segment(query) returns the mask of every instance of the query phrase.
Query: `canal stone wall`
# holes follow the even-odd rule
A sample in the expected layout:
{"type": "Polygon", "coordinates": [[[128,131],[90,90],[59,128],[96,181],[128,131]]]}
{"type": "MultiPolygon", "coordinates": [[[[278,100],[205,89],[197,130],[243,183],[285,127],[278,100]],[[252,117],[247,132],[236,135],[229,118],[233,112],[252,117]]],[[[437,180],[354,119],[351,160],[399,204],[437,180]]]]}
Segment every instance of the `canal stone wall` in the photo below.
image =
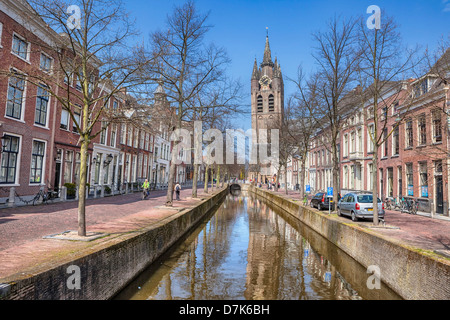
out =
{"type": "MultiPolygon", "coordinates": [[[[404,299],[419,299],[430,300],[439,299],[446,300],[450,299],[450,261],[428,252],[413,247],[409,247],[397,241],[378,234],[372,229],[350,222],[346,223],[335,217],[308,207],[301,206],[300,202],[296,202],[273,193],[250,185],[243,185],[243,189],[254,193],[281,208],[324,237],[348,254],[366,268],[373,265],[380,269],[380,279],[404,299]]],[[[371,271],[368,276],[373,275],[371,271]]]]}
{"type": "Polygon", "coordinates": [[[41,270],[36,274],[23,275],[8,283],[0,284],[0,299],[51,300],[63,299],[68,300],[72,299],[83,300],[103,300],[110,299],[115,295],[199,222],[203,217],[220,203],[229,191],[226,186],[224,189],[210,197],[201,201],[197,206],[183,210],[146,228],[139,229],[117,237],[112,241],[106,241],[104,245],[97,246],[95,251],[87,253],[72,253],[65,258],[66,262],[57,264],[46,270],[41,270]],[[74,269],[80,272],[79,288],[74,287],[77,281],[71,282],[71,271],[75,277],[74,269]],[[76,269],[70,267],[74,265],[76,269]]]}

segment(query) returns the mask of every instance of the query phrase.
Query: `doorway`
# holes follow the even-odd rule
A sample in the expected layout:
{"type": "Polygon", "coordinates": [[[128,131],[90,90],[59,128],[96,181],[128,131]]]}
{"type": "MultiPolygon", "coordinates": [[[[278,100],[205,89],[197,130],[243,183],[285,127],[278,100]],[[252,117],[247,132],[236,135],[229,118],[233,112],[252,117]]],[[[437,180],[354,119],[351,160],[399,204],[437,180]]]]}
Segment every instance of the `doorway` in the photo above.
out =
{"type": "Polygon", "coordinates": [[[435,198],[436,204],[436,213],[439,214],[443,214],[444,210],[443,191],[443,182],[442,175],[436,175],[435,178],[436,194],[435,198]]]}

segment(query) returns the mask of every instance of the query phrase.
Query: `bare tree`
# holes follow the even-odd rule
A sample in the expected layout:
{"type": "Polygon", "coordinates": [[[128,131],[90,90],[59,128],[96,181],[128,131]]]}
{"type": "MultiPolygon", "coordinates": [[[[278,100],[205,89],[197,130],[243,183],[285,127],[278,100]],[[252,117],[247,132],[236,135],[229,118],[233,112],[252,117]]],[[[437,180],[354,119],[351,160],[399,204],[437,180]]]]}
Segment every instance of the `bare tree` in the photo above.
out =
{"type": "Polygon", "coordinates": [[[359,35],[358,43],[360,47],[361,57],[359,68],[360,82],[364,90],[361,91],[361,104],[369,107],[369,114],[373,121],[373,126],[368,130],[373,149],[372,163],[374,169],[372,173],[373,215],[373,225],[379,225],[378,210],[378,190],[377,186],[378,174],[379,148],[384,144],[401,122],[401,117],[405,117],[415,97],[410,92],[412,88],[403,80],[408,78],[421,60],[417,59],[418,48],[410,49],[403,47],[397,25],[392,18],[383,17],[383,24],[381,28],[368,29],[364,19],[360,20],[358,29],[359,35]],[[388,128],[389,118],[392,114],[398,118],[392,127],[388,128]],[[402,113],[389,111],[394,108],[398,109],[402,107],[402,113]],[[388,90],[392,93],[385,97],[388,90]]]}
{"type": "Polygon", "coordinates": [[[317,128],[316,117],[312,112],[316,111],[318,106],[317,77],[313,75],[306,79],[303,69],[299,66],[297,74],[297,79],[289,79],[295,84],[297,91],[287,102],[291,105],[290,109],[293,116],[290,133],[295,142],[296,147],[295,154],[301,165],[300,177],[299,181],[300,189],[300,199],[304,199],[305,191],[306,161],[311,147],[311,141],[317,128]]]}
{"type": "Polygon", "coordinates": [[[6,72],[6,76],[21,76],[24,80],[37,86],[56,99],[63,109],[68,112],[79,135],[80,155],[80,173],[78,215],[78,235],[86,236],[85,203],[88,152],[89,145],[94,138],[107,128],[109,124],[126,118],[117,110],[108,110],[108,102],[112,96],[118,96],[126,102],[124,108],[130,108],[129,100],[124,92],[142,81],[138,74],[144,64],[151,63],[140,59],[142,50],[138,47],[129,47],[128,43],[136,33],[133,24],[120,0],[107,1],[101,0],[76,0],[72,1],[54,0],[28,0],[33,9],[30,10],[31,18],[46,23],[53,34],[53,39],[34,47],[49,55],[53,60],[51,72],[42,72],[42,66],[31,65],[20,75],[6,72]],[[68,8],[78,8],[80,15],[71,21],[71,12],[68,8]],[[73,90],[68,81],[75,80],[78,90],[73,90]],[[81,116],[75,115],[75,109],[81,109],[81,116]],[[106,125],[100,126],[99,121],[103,121],[106,125]]]}
{"type": "Polygon", "coordinates": [[[355,19],[334,18],[329,21],[325,32],[318,32],[313,35],[316,45],[316,53],[313,55],[318,67],[316,75],[319,80],[317,84],[317,96],[318,104],[310,107],[316,107],[315,110],[310,110],[311,115],[314,115],[318,127],[324,134],[324,146],[330,151],[332,159],[333,185],[333,199],[336,204],[340,190],[339,179],[339,154],[338,150],[339,138],[339,134],[343,126],[346,112],[348,113],[350,108],[355,108],[355,104],[342,102],[347,99],[355,93],[351,91],[355,86],[355,72],[358,64],[359,54],[356,47],[355,19]]]}
{"type": "MultiPolygon", "coordinates": [[[[229,61],[224,49],[216,47],[212,44],[208,45],[204,44],[204,36],[211,28],[207,23],[208,15],[199,13],[195,5],[191,0],[173,9],[173,13],[167,19],[167,31],[157,31],[152,34],[152,44],[153,56],[157,57],[160,66],[155,73],[161,80],[167,93],[168,98],[176,104],[177,114],[177,120],[174,127],[176,134],[182,127],[182,123],[190,111],[188,102],[209,83],[223,76],[224,67],[229,61]]],[[[172,152],[172,159],[170,167],[167,198],[166,205],[172,206],[172,192],[176,167],[176,154],[172,152]]],[[[181,136],[177,136],[175,140],[179,141],[181,136]]]]}

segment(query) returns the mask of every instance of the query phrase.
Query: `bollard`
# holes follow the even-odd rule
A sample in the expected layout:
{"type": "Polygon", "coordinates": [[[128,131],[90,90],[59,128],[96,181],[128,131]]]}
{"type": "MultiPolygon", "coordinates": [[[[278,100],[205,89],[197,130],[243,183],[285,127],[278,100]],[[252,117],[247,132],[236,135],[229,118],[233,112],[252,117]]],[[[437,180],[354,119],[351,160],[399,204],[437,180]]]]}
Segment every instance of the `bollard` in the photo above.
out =
{"type": "Polygon", "coordinates": [[[79,200],[79,188],[80,187],[76,186],[75,193],[75,200],[79,200]]]}
{"type": "Polygon", "coordinates": [[[62,185],[61,190],[60,198],[62,202],[65,202],[67,198],[67,189],[64,185],[63,187],[62,185]]]}
{"type": "Polygon", "coordinates": [[[103,185],[101,185],[100,193],[100,197],[103,198],[104,196],[105,186],[103,185]]]}
{"type": "Polygon", "coordinates": [[[15,204],[15,187],[11,187],[10,189],[8,201],[7,206],[9,207],[13,207],[15,204]]]}

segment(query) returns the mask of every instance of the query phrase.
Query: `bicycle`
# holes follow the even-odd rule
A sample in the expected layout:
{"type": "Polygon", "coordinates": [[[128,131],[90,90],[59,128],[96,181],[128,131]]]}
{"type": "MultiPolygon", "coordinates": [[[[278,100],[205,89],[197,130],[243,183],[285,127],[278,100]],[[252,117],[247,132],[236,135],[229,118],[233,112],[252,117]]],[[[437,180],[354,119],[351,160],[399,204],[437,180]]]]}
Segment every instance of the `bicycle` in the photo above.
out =
{"type": "Polygon", "coordinates": [[[51,201],[52,201],[57,198],[57,192],[53,191],[49,191],[45,192],[44,191],[43,189],[40,189],[38,193],[35,196],[32,201],[33,201],[33,206],[35,206],[39,201],[42,197],[42,202],[40,203],[48,204],[50,200],[51,201]]]}
{"type": "Polygon", "coordinates": [[[418,202],[414,199],[408,199],[406,200],[402,200],[401,206],[401,210],[402,214],[404,212],[410,214],[417,214],[418,208],[418,202]]]}
{"type": "Polygon", "coordinates": [[[149,195],[149,190],[148,188],[144,188],[142,192],[142,200],[145,200],[149,195]]]}
{"type": "Polygon", "coordinates": [[[385,206],[384,206],[386,210],[391,210],[392,204],[391,200],[388,198],[386,198],[385,201],[385,206]]]}

